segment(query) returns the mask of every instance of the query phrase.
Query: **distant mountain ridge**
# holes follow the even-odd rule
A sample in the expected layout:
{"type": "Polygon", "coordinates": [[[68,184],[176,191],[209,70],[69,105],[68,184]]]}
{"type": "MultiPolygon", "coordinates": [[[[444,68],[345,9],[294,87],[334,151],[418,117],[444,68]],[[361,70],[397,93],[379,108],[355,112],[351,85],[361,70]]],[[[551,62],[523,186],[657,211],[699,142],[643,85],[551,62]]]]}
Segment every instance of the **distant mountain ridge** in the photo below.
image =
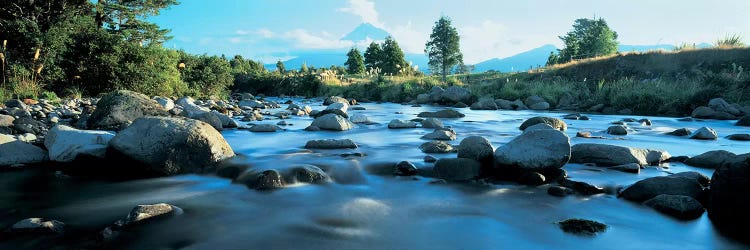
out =
{"type": "Polygon", "coordinates": [[[350,41],[359,42],[357,41],[376,40],[384,40],[386,37],[391,36],[390,33],[369,23],[363,23],[358,26],[352,31],[344,36],[340,40],[350,41]]]}

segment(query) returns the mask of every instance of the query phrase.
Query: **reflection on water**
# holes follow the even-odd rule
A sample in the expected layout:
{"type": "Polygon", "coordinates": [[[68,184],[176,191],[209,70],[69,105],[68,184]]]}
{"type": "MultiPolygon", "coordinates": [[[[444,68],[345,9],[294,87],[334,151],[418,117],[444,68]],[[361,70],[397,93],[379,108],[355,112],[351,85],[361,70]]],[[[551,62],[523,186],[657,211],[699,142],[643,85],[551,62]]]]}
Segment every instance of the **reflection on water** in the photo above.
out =
{"type": "MultiPolygon", "coordinates": [[[[413,107],[396,104],[362,104],[367,110],[349,112],[365,114],[380,125],[362,125],[345,132],[311,132],[301,131],[313,120],[308,117],[293,117],[286,131],[274,133],[254,133],[246,131],[223,131],[224,136],[237,153],[244,155],[238,160],[254,169],[282,169],[301,164],[314,164],[329,172],[334,182],[326,185],[298,185],[271,192],[258,192],[219,177],[191,175],[119,182],[96,181],[76,177],[62,178],[46,171],[8,171],[0,173],[0,224],[7,225],[26,217],[47,217],[62,221],[83,234],[94,233],[127,214],[134,205],[164,202],[183,207],[184,215],[145,225],[132,233],[133,238],[121,246],[134,249],[173,248],[200,249],[286,249],[290,248],[321,249],[496,249],[500,248],[533,249],[551,248],[726,249],[747,247],[719,235],[705,214],[697,220],[682,222],[663,215],[645,206],[619,199],[612,195],[557,197],[546,195],[546,186],[532,187],[514,185],[428,184],[433,179],[377,175],[379,163],[410,160],[420,167],[428,167],[418,146],[425,141],[418,138],[432,130],[418,128],[414,129],[388,130],[385,125],[392,119],[414,119],[419,112],[439,110],[438,106],[413,107]],[[594,237],[580,237],[563,233],[553,222],[573,217],[593,219],[610,225],[608,231],[594,237]],[[349,138],[359,144],[360,148],[343,150],[304,150],[303,146],[308,139],[349,138]],[[341,153],[364,152],[364,157],[341,157],[341,153]]],[[[746,128],[732,126],[732,121],[678,122],[675,118],[647,117],[653,121],[652,127],[631,126],[635,131],[621,139],[586,139],[573,137],[579,131],[599,132],[624,116],[591,115],[591,121],[569,121],[568,133],[573,143],[592,142],[668,150],[672,155],[696,155],[709,150],[722,149],[738,153],[750,152],[750,144],[720,139],[716,141],[700,141],[664,135],[668,131],[683,127],[694,129],[704,126],[713,127],[722,136],[734,133],[747,133],[746,128]]],[[[496,148],[521,133],[517,128],[523,120],[540,113],[507,111],[475,111],[461,109],[466,118],[442,120],[459,134],[456,144],[468,135],[486,136],[496,148]]],[[[710,176],[712,171],[672,163],[666,168],[646,168],[638,175],[572,164],[564,166],[571,178],[605,186],[625,186],[643,178],[688,170],[699,171],[710,176]]],[[[0,243],[0,249],[48,246],[13,240],[0,243]]],[[[72,242],[62,241],[53,246],[63,247],[72,242]]],[[[561,117],[563,113],[546,113],[550,116],[561,117]]],[[[455,157],[454,153],[435,157],[455,157]]],[[[270,119],[259,123],[277,123],[270,119]]]]}

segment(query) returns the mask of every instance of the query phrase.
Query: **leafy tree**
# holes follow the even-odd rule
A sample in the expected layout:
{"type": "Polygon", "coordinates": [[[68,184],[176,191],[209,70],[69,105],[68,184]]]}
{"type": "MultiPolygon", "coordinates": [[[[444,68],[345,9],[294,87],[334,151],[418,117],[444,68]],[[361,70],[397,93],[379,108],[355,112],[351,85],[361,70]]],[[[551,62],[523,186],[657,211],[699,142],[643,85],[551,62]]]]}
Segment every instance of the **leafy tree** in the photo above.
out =
{"type": "Polygon", "coordinates": [[[276,68],[279,73],[281,74],[285,74],[286,72],[284,64],[281,60],[278,60],[276,64],[276,68]]]}
{"type": "Polygon", "coordinates": [[[473,65],[468,65],[461,63],[460,64],[456,66],[454,72],[457,74],[468,74],[472,72],[475,68],[475,66],[473,65]]]}
{"type": "Polygon", "coordinates": [[[407,63],[404,57],[404,53],[401,49],[398,44],[393,38],[389,36],[385,40],[382,46],[382,51],[381,64],[382,72],[386,74],[399,74],[408,72],[410,70],[410,66],[407,63]]]}
{"type": "Polygon", "coordinates": [[[169,30],[159,28],[156,24],[146,21],[149,16],[158,15],[161,9],[167,8],[173,5],[180,4],[175,0],[98,0],[95,7],[97,23],[116,33],[122,34],[126,40],[136,43],[151,44],[149,43],[160,44],[171,38],[167,34],[169,30]]]}
{"type": "MultiPolygon", "coordinates": [[[[307,64],[303,62],[303,63],[300,68],[300,73],[307,74],[305,73],[309,73],[310,69],[308,68],[307,64]]],[[[312,71],[314,72],[314,68],[312,71]]]]}
{"type": "Polygon", "coordinates": [[[180,69],[182,81],[186,83],[188,88],[193,91],[192,95],[197,96],[226,96],[228,88],[233,84],[234,80],[232,73],[232,68],[229,61],[221,57],[204,55],[196,56],[180,51],[180,62],[185,66],[180,69]]]}
{"type": "Polygon", "coordinates": [[[383,51],[380,45],[381,44],[379,44],[375,42],[371,42],[364,54],[364,63],[366,68],[368,69],[381,68],[382,57],[383,55],[383,51]]]}
{"type": "Polygon", "coordinates": [[[616,32],[610,29],[605,20],[601,18],[597,19],[588,19],[584,18],[575,20],[573,26],[573,30],[569,32],[564,36],[558,37],[564,42],[564,48],[560,50],[556,57],[550,56],[548,59],[547,65],[570,62],[573,59],[587,58],[608,55],[616,53],[618,44],[617,39],[618,36],[616,32]],[[553,59],[553,61],[548,60],[553,59]]]}
{"type": "Polygon", "coordinates": [[[426,44],[425,52],[429,58],[429,65],[432,71],[441,73],[443,82],[446,82],[446,76],[455,65],[463,64],[463,57],[459,47],[459,42],[460,38],[456,29],[452,26],[451,21],[448,17],[442,16],[434,25],[430,38],[426,44]]]}
{"type": "Polygon", "coordinates": [[[350,74],[361,74],[365,72],[364,60],[359,50],[355,47],[350,50],[347,54],[347,61],[345,62],[345,66],[347,66],[347,72],[350,74]]]}

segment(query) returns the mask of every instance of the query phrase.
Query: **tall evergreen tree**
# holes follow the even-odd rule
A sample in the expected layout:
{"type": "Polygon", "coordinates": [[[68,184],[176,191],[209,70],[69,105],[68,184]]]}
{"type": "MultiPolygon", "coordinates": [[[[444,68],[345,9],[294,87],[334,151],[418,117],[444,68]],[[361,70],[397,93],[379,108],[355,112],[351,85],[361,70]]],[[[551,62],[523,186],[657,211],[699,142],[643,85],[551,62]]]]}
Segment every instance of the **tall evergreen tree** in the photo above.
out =
{"type": "Polygon", "coordinates": [[[160,10],[178,4],[177,0],[98,0],[95,7],[97,23],[107,28],[112,31],[123,35],[127,40],[135,43],[150,44],[160,44],[171,38],[167,34],[169,30],[161,28],[154,23],[145,20],[150,16],[154,16],[159,14],[160,10]]]}
{"type": "Polygon", "coordinates": [[[303,62],[302,66],[301,64],[300,72],[303,73],[308,73],[309,69],[306,63],[307,62],[303,62]]]}
{"type": "Polygon", "coordinates": [[[366,68],[368,69],[381,68],[382,57],[383,51],[380,45],[381,44],[379,44],[375,42],[371,42],[364,54],[364,63],[366,68]]]}
{"type": "Polygon", "coordinates": [[[385,40],[382,46],[382,56],[381,63],[382,73],[389,74],[399,74],[404,73],[409,70],[409,65],[407,65],[404,55],[404,53],[397,43],[392,37],[388,36],[385,40]]]}
{"type": "Polygon", "coordinates": [[[276,68],[279,73],[281,74],[285,74],[286,72],[284,64],[281,60],[278,60],[276,64],[276,68]]]}
{"type": "Polygon", "coordinates": [[[347,54],[347,61],[345,62],[345,66],[347,66],[347,72],[350,74],[360,74],[364,73],[365,70],[364,61],[363,57],[359,50],[355,47],[354,46],[347,54]]]}
{"type": "Polygon", "coordinates": [[[430,39],[426,44],[425,52],[429,58],[429,65],[432,71],[441,73],[443,81],[446,82],[446,77],[453,67],[460,64],[463,64],[463,57],[459,47],[459,42],[460,38],[456,29],[453,27],[449,18],[445,16],[443,16],[436,22],[431,32],[430,39]]]}
{"type": "Polygon", "coordinates": [[[569,62],[574,59],[581,59],[609,55],[617,52],[618,40],[617,42],[618,34],[609,28],[605,20],[601,18],[597,19],[589,19],[583,18],[575,20],[573,26],[573,30],[569,32],[564,36],[558,37],[564,42],[564,48],[558,51],[558,55],[549,57],[547,65],[569,62]]]}

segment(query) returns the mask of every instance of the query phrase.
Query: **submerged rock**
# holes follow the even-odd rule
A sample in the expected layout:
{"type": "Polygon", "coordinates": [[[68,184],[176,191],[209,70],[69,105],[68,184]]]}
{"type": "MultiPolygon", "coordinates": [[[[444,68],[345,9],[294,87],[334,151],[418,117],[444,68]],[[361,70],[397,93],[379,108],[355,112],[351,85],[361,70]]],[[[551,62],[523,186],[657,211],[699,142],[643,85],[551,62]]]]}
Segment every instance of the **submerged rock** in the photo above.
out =
{"type": "Polygon", "coordinates": [[[182,209],[176,206],[164,203],[157,203],[159,204],[145,205],[139,205],[133,208],[126,218],[119,222],[120,226],[129,226],[141,223],[161,217],[179,215],[183,213],[182,209]]]}
{"type": "Polygon", "coordinates": [[[627,128],[624,126],[620,125],[616,125],[608,128],[606,132],[608,133],[606,134],[617,135],[627,135],[628,133],[627,128]]]}
{"type": "Polygon", "coordinates": [[[418,117],[427,118],[461,118],[466,116],[458,111],[446,109],[448,110],[443,110],[435,112],[422,112],[418,114],[418,117]]]}
{"type": "Polygon", "coordinates": [[[735,125],[738,126],[750,126],[750,114],[746,114],[746,115],[737,121],[735,125]]]}
{"type": "Polygon", "coordinates": [[[416,122],[406,120],[402,120],[394,119],[389,122],[388,127],[390,129],[395,129],[412,128],[416,128],[417,126],[416,122]]]}
{"type": "Polygon", "coordinates": [[[402,161],[400,162],[394,166],[394,172],[393,170],[394,175],[405,176],[409,176],[416,175],[418,170],[416,166],[412,163],[408,161],[402,161]]]}
{"type": "Polygon", "coordinates": [[[743,160],[727,162],[716,169],[711,179],[710,196],[710,202],[708,208],[709,217],[719,228],[732,236],[743,239],[747,239],[747,225],[750,224],[750,196],[750,157],[743,160]]]}
{"type": "Polygon", "coordinates": [[[432,141],[424,143],[419,147],[422,152],[427,153],[450,153],[454,151],[453,147],[449,144],[445,142],[441,141],[432,141]]]}
{"type": "Polygon", "coordinates": [[[710,140],[715,140],[719,137],[718,136],[716,131],[708,127],[701,127],[701,128],[692,133],[689,138],[691,139],[710,140]]]}
{"type": "Polygon", "coordinates": [[[561,186],[572,189],[579,193],[583,195],[591,195],[604,193],[605,191],[603,188],[599,187],[583,182],[570,180],[566,178],[561,178],[558,182],[561,186]]]}
{"type": "Polygon", "coordinates": [[[726,137],[726,138],[730,140],[741,141],[750,141],[750,134],[733,134],[726,137]]]}
{"type": "Polygon", "coordinates": [[[444,158],[438,160],[435,164],[434,171],[437,177],[443,179],[451,181],[466,181],[474,179],[479,177],[481,165],[478,161],[472,159],[460,158],[444,158]]]}
{"type": "Polygon", "coordinates": [[[322,184],[330,182],[330,178],[327,173],[322,170],[318,167],[313,165],[303,165],[292,168],[291,173],[293,177],[294,181],[299,182],[314,184],[322,184]]]}
{"type": "Polygon", "coordinates": [[[65,231],[65,223],[55,220],[40,218],[28,218],[17,222],[12,225],[7,231],[11,233],[38,234],[63,234],[65,231]]]}
{"type": "Polygon", "coordinates": [[[563,197],[574,194],[575,192],[574,190],[566,187],[558,186],[552,186],[547,189],[547,193],[550,195],[559,197],[563,197]]]}
{"type": "Polygon", "coordinates": [[[275,132],[279,130],[283,130],[282,128],[276,125],[270,124],[258,124],[249,128],[249,131],[254,132],[275,132]]]}
{"type": "Polygon", "coordinates": [[[568,219],[556,223],[564,232],[569,233],[588,236],[592,236],[598,233],[606,231],[607,225],[602,223],[590,220],[582,219],[568,219]]]}
{"type": "Polygon", "coordinates": [[[734,159],[737,155],[729,151],[721,150],[713,150],[701,154],[687,159],[684,163],[691,166],[703,168],[707,168],[714,169],[722,165],[726,161],[734,159]]]}
{"type": "Polygon", "coordinates": [[[705,209],[701,203],[693,197],[681,195],[670,195],[662,194],[644,202],[644,205],[651,207],[662,213],[684,220],[689,220],[699,218],[704,213],[705,209]]]}
{"type": "Polygon", "coordinates": [[[423,128],[443,128],[444,126],[443,122],[438,119],[434,118],[428,118],[421,121],[421,123],[423,128]]]}
{"type": "Polygon", "coordinates": [[[675,195],[681,195],[688,196],[698,199],[704,189],[699,182],[693,179],[669,176],[659,176],[645,179],[637,182],[621,191],[619,196],[632,201],[641,202],[648,200],[662,194],[675,195]]]}
{"type": "Polygon", "coordinates": [[[320,149],[337,149],[354,148],[358,147],[356,143],[350,139],[324,139],[320,140],[311,140],[306,143],[305,148],[320,149]]]}
{"type": "Polygon", "coordinates": [[[690,129],[686,128],[679,128],[681,129],[677,129],[671,132],[667,133],[668,135],[679,136],[686,136],[691,134],[692,132],[690,129]]]}
{"type": "Polygon", "coordinates": [[[259,173],[255,173],[253,174],[245,180],[245,183],[249,188],[257,190],[270,190],[282,188],[285,186],[285,182],[282,176],[278,171],[274,170],[266,170],[259,173]]]}
{"type": "Polygon", "coordinates": [[[637,163],[642,166],[657,164],[665,161],[672,156],[665,151],[649,149],[643,149],[603,144],[583,143],[572,145],[570,163],[592,163],[603,166],[614,166],[632,163],[637,163]]]}
{"type": "Polygon", "coordinates": [[[537,124],[544,123],[549,125],[558,130],[563,131],[567,130],[567,124],[562,120],[558,118],[546,117],[532,117],[523,122],[519,128],[521,129],[519,130],[524,130],[529,127],[537,124]]]}
{"type": "Polygon", "coordinates": [[[456,135],[452,130],[442,129],[437,129],[431,133],[425,135],[421,137],[421,139],[432,140],[445,140],[449,141],[456,140],[456,135]]]}

